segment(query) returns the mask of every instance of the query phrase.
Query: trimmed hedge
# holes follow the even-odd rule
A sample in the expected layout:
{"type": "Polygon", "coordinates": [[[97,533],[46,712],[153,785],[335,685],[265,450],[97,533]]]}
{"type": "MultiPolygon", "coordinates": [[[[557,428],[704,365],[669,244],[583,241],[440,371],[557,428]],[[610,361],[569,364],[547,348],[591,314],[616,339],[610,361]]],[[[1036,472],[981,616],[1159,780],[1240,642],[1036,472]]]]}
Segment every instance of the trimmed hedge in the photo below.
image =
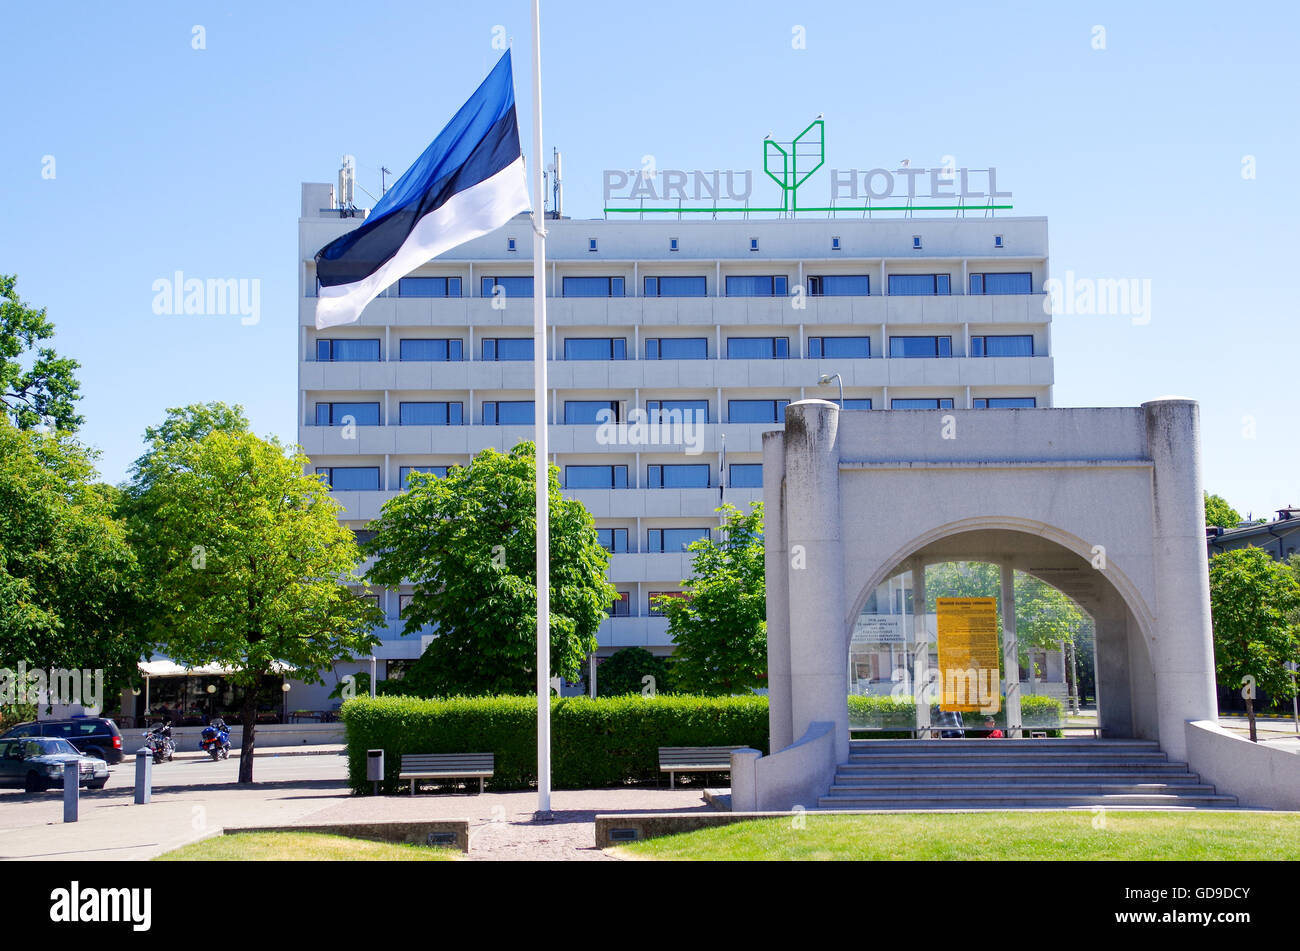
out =
{"type": "MultiPolygon", "coordinates": [[[[878,696],[849,695],[848,700],[851,729],[871,730],[873,736],[881,738],[903,738],[914,735],[908,730],[915,725],[915,702],[909,697],[895,699],[890,695],[878,696]]],[[[1064,734],[1057,727],[1064,723],[1066,715],[1062,701],[1049,696],[1021,695],[1022,723],[1025,729],[1046,727],[1050,736],[1060,737],[1064,734]]],[[[963,715],[965,729],[981,729],[986,715],[977,712],[963,715]]],[[[993,716],[998,727],[1005,730],[1006,726],[1005,706],[993,716]]]]}
{"type": "MultiPolygon", "coordinates": [[[[552,785],[558,789],[600,788],[634,782],[653,782],[661,775],[658,768],[659,746],[748,746],[768,752],[768,701],[762,696],[717,697],[633,695],[607,698],[552,698],[552,785]]],[[[525,789],[536,782],[536,700],[526,696],[431,699],[380,696],[355,698],[344,703],[341,712],[347,739],[349,784],[356,792],[369,793],[373,787],[365,778],[367,749],[385,750],[384,793],[397,793],[409,785],[398,779],[402,754],[493,752],[496,772],[486,785],[493,790],[525,789]]]]}
{"type": "MultiPolygon", "coordinates": [[[[749,746],[767,753],[769,740],[768,701],[764,696],[707,697],[687,695],[552,698],[552,785],[558,789],[600,788],[659,779],[658,748],[668,746],[749,746]]],[[[533,697],[517,696],[432,699],[389,696],[346,700],[341,711],[347,742],[349,785],[358,793],[370,793],[373,785],[365,779],[367,749],[385,750],[385,778],[380,791],[390,794],[402,791],[408,784],[398,779],[402,754],[492,752],[495,756],[495,774],[486,785],[495,791],[525,789],[536,783],[536,703],[533,697]]],[[[913,700],[884,697],[848,696],[850,724],[867,722],[898,728],[898,732],[874,732],[875,737],[912,736],[902,730],[915,724],[913,700]]],[[[1024,726],[1061,723],[1064,715],[1061,702],[1050,697],[1026,696],[1021,699],[1024,726]]],[[[1005,712],[994,716],[1000,727],[1005,725],[1005,712]]]]}

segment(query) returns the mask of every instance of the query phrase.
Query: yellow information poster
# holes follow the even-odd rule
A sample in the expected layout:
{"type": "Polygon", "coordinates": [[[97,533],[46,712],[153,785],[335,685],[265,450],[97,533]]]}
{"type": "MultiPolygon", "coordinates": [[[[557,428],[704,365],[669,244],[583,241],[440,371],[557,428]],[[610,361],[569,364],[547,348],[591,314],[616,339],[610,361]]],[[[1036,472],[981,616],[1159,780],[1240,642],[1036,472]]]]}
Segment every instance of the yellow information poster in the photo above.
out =
{"type": "Polygon", "coordinates": [[[997,599],[992,597],[982,598],[941,598],[937,599],[938,665],[942,688],[940,709],[944,711],[995,713],[1000,709],[1000,692],[997,599]]]}

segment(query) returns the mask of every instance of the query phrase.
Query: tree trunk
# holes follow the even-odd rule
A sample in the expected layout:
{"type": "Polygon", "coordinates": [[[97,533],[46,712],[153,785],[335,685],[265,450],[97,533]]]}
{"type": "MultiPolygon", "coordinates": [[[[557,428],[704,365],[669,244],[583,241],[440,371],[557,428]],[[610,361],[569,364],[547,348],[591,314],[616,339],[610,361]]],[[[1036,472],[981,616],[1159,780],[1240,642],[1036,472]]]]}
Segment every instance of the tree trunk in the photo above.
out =
{"type": "Polygon", "coordinates": [[[1257,737],[1255,712],[1253,699],[1246,697],[1245,702],[1249,725],[1249,734],[1251,742],[1258,742],[1257,737]]]}
{"type": "Polygon", "coordinates": [[[242,723],[242,738],[240,755],[238,783],[250,785],[253,781],[253,763],[258,692],[257,686],[260,682],[260,677],[255,684],[246,688],[243,700],[241,715],[242,723]]]}

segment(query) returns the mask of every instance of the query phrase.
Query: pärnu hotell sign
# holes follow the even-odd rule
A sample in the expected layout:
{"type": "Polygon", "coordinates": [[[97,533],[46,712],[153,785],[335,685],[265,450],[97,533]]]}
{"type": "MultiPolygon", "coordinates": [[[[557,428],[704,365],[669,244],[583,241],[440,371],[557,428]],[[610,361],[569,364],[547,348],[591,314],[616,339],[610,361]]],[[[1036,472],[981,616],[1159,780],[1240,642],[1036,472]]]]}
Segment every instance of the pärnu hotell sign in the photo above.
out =
{"type": "Polygon", "coordinates": [[[800,205],[799,190],[825,163],[825,122],[820,116],[787,144],[766,137],[763,141],[763,174],[779,187],[779,204],[752,205],[755,174],[750,170],[703,170],[657,169],[648,155],[639,170],[604,170],[603,197],[605,214],[681,214],[833,212],[895,212],[940,211],[989,213],[1011,209],[1011,192],[998,190],[996,168],[970,169],[949,162],[930,168],[902,165],[893,169],[830,169],[827,204],[800,205]]]}

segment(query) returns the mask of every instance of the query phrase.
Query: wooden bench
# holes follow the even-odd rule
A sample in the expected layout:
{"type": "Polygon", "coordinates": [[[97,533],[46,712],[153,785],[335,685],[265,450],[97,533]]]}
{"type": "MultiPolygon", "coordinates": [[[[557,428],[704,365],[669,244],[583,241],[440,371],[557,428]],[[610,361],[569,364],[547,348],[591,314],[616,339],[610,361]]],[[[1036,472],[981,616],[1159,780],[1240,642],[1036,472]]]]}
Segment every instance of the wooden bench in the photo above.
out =
{"type": "Polygon", "coordinates": [[[675,772],[693,773],[698,772],[730,772],[730,756],[733,751],[746,748],[741,746],[727,747],[665,747],[658,750],[660,771],[670,773],[670,788],[675,788],[675,772]]]}
{"type": "Polygon", "coordinates": [[[467,754],[411,754],[402,756],[399,778],[410,780],[411,795],[416,795],[416,781],[422,779],[479,779],[481,794],[484,790],[484,781],[494,774],[494,753],[471,753],[467,754]]]}

